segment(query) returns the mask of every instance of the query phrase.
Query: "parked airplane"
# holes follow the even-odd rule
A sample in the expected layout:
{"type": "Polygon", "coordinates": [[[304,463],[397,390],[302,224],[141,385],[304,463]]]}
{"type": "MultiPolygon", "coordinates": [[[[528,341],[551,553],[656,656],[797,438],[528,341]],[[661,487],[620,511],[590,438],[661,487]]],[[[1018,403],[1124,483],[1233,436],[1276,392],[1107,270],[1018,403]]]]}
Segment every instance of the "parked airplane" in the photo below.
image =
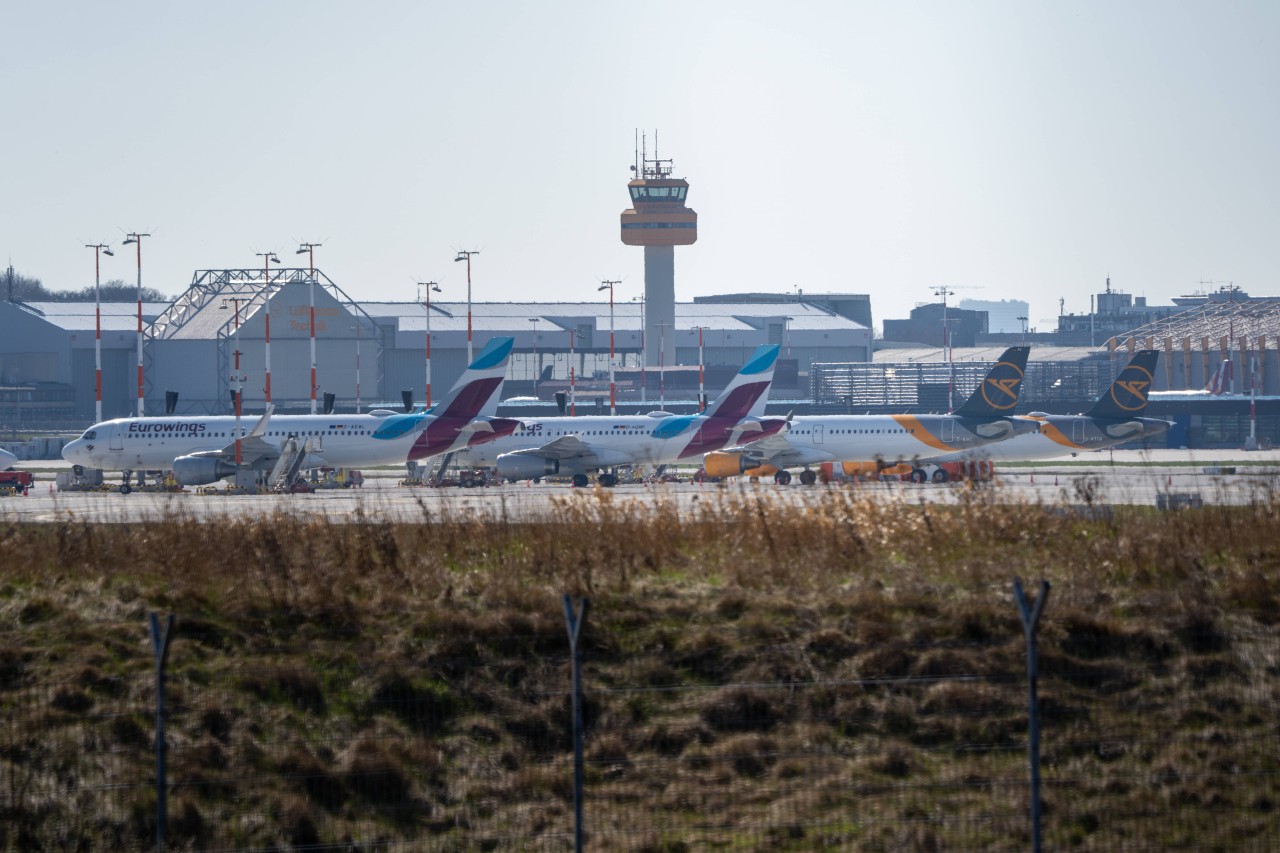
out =
{"type": "Polygon", "coordinates": [[[491,441],[517,429],[519,421],[494,417],[514,338],[492,338],[446,396],[429,410],[402,414],[378,409],[365,414],[274,415],[271,405],[247,433],[233,416],[123,418],[96,424],[63,448],[62,457],[80,466],[124,472],[120,492],[128,494],[131,471],[170,470],[183,485],[205,485],[236,474],[237,443],[242,465],[257,472],[269,472],[273,481],[288,474],[315,467],[355,468],[364,466],[402,463],[491,441]]]}
{"type": "Polygon", "coordinates": [[[1151,391],[1149,396],[1156,399],[1183,399],[1226,396],[1230,397],[1237,396],[1231,389],[1233,382],[1233,361],[1224,358],[1209,377],[1203,389],[1194,389],[1159,391],[1151,391]]]}
{"type": "Polygon", "coordinates": [[[511,435],[458,453],[458,462],[476,467],[495,467],[499,476],[510,481],[571,474],[574,486],[587,486],[588,474],[605,469],[597,478],[600,485],[608,487],[617,484],[615,468],[636,465],[661,465],[699,457],[705,453],[742,439],[743,434],[765,435],[783,428],[785,421],[762,418],[779,348],[773,344],[760,347],[716,399],[700,414],[678,415],[660,412],[636,416],[596,416],[523,419],[521,427],[511,435]]]}
{"type": "Polygon", "coordinates": [[[0,449],[0,471],[7,470],[15,466],[18,461],[17,457],[12,453],[3,449],[0,449]]]}
{"type": "Polygon", "coordinates": [[[1164,420],[1142,417],[1150,392],[1159,355],[1159,350],[1142,350],[1137,352],[1108,388],[1086,413],[1074,415],[1056,415],[1034,412],[1026,416],[1040,422],[1039,432],[1023,434],[962,454],[952,454],[932,458],[933,463],[966,459],[1013,460],[1039,460],[1110,447],[1133,440],[1151,438],[1164,433],[1174,425],[1164,420]]]}
{"type": "MultiPolygon", "coordinates": [[[[990,370],[981,384],[953,415],[844,415],[796,417],[787,429],[755,440],[748,434],[746,443],[704,456],[704,472],[712,477],[734,476],[759,469],[761,474],[774,473],[777,484],[786,485],[792,480],[787,468],[803,467],[799,480],[808,486],[816,482],[817,474],[809,467],[826,462],[875,459],[880,467],[890,467],[905,461],[916,462],[949,453],[973,449],[1039,429],[1036,421],[1011,415],[1017,403],[1029,351],[1028,346],[1010,347],[990,370]]],[[[913,466],[912,479],[922,482],[927,476],[923,467],[913,466]]],[[[933,479],[944,483],[948,474],[938,468],[933,479]]]]}

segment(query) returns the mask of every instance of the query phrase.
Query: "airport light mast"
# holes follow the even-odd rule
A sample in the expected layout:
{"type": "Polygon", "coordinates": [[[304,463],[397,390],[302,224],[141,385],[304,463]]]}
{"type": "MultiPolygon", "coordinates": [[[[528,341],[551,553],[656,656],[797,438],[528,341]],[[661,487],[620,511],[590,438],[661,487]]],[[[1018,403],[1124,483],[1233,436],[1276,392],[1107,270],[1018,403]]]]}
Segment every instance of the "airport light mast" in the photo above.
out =
{"type": "Polygon", "coordinates": [[[100,254],[115,256],[107,244],[85,244],[85,248],[91,248],[95,250],[95,424],[103,421],[102,391],[101,338],[100,261],[100,254]]]}
{"type": "Polygon", "coordinates": [[[460,250],[455,258],[455,262],[465,261],[467,266],[467,360],[469,366],[473,360],[472,331],[471,288],[471,255],[479,254],[479,250],[460,250]]]}
{"type": "Polygon", "coordinates": [[[319,243],[302,242],[295,254],[309,254],[309,312],[310,334],[310,414],[315,415],[317,411],[317,369],[315,313],[315,296],[314,292],[315,284],[314,249],[323,245],[319,243]]]}
{"type": "Polygon", "coordinates": [[[423,289],[426,317],[425,371],[425,408],[430,409],[432,405],[431,345],[431,309],[430,305],[432,292],[441,292],[439,285],[433,281],[417,283],[423,289]]]}
{"type": "Polygon", "coordinates": [[[127,235],[122,245],[136,244],[137,264],[137,417],[142,418],[144,414],[144,377],[143,336],[141,250],[142,238],[152,236],[148,233],[131,232],[127,235]]]}
{"type": "Polygon", "coordinates": [[[228,300],[234,304],[234,364],[232,380],[236,383],[236,390],[234,395],[235,433],[235,463],[238,470],[242,464],[242,449],[241,442],[243,433],[241,423],[243,385],[244,377],[240,370],[240,342],[239,331],[240,303],[249,301],[246,297],[232,297],[223,300],[219,310],[226,310],[228,300]]]}
{"type": "Polygon", "coordinates": [[[643,144],[638,149],[635,164],[630,167],[635,176],[627,185],[633,207],[621,212],[621,241],[626,245],[644,247],[646,316],[642,338],[646,341],[659,340],[661,353],[650,353],[646,344],[642,363],[653,366],[675,361],[675,340],[668,353],[661,332],[653,334],[655,329],[674,328],[674,246],[692,245],[697,240],[697,213],[685,206],[689,186],[687,180],[672,177],[672,160],[659,159],[655,132],[655,157],[649,160],[643,144]]]}
{"type": "Polygon", "coordinates": [[[934,293],[942,299],[943,312],[942,319],[942,327],[943,333],[942,340],[944,359],[948,366],[948,412],[954,412],[953,392],[954,386],[954,372],[953,351],[949,330],[947,312],[947,297],[955,293],[946,286],[938,286],[931,289],[934,293]]]}
{"type": "Polygon", "coordinates": [[[264,350],[264,368],[265,372],[264,389],[264,395],[265,403],[270,404],[272,400],[271,393],[270,327],[270,306],[269,291],[270,273],[269,266],[271,262],[280,265],[280,261],[274,252],[255,253],[264,259],[263,302],[265,325],[264,350]]]}
{"type": "Polygon", "coordinates": [[[605,280],[599,286],[598,291],[609,290],[610,294],[610,345],[609,368],[610,390],[610,415],[616,415],[616,406],[615,361],[615,353],[614,338],[615,334],[614,311],[614,287],[622,282],[619,280],[605,280]]]}

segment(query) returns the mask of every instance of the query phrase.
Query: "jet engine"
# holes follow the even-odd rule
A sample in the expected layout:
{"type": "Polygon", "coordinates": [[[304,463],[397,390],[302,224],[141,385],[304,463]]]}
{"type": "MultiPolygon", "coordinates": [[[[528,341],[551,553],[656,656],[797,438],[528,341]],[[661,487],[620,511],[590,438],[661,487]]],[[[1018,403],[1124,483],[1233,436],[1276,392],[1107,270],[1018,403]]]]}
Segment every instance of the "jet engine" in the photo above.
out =
{"type": "Polygon", "coordinates": [[[175,459],[172,468],[175,479],[181,484],[187,486],[208,485],[235,474],[236,468],[234,464],[215,457],[193,456],[184,456],[175,459]]]}
{"type": "Polygon", "coordinates": [[[704,455],[704,470],[709,477],[730,477],[737,476],[751,472],[752,476],[759,476],[773,472],[772,466],[762,465],[758,458],[754,458],[738,452],[713,451],[704,455]]]}
{"type": "Polygon", "coordinates": [[[509,453],[499,455],[496,460],[496,468],[499,478],[507,480],[518,480],[536,478],[556,475],[559,471],[559,461],[534,455],[509,453]]]}

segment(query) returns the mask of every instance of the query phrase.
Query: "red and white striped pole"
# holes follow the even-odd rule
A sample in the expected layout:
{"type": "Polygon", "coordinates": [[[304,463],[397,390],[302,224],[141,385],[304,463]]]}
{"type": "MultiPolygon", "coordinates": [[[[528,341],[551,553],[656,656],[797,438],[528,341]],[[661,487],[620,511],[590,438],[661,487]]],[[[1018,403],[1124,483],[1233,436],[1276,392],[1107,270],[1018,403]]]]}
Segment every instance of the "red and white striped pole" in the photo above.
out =
{"type": "Polygon", "coordinates": [[[104,253],[109,256],[114,256],[107,244],[86,244],[86,247],[95,249],[95,424],[103,421],[102,390],[101,348],[100,266],[100,254],[104,253]]]}
{"type": "Polygon", "coordinates": [[[308,253],[309,257],[309,312],[310,334],[310,414],[315,415],[317,411],[317,370],[316,347],[315,305],[314,290],[315,286],[314,249],[322,245],[318,243],[302,242],[296,254],[308,253]]]}
{"type": "Polygon", "coordinates": [[[270,329],[270,262],[281,264],[274,252],[255,253],[264,258],[263,304],[265,328],[264,345],[264,369],[265,373],[264,388],[265,403],[270,404],[272,400],[271,389],[270,329]]]}
{"type": "Polygon", "coordinates": [[[122,245],[136,244],[137,266],[137,417],[144,417],[144,373],[143,350],[142,282],[141,267],[141,244],[142,238],[152,236],[148,233],[133,232],[128,234],[122,245]]]}

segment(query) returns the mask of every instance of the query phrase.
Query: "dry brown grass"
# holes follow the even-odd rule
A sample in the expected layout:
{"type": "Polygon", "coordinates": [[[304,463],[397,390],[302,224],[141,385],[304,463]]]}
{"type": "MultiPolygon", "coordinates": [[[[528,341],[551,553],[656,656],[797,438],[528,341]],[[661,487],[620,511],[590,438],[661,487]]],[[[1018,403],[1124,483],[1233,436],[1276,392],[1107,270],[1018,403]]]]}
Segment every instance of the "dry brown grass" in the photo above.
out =
{"type": "Polygon", "coordinates": [[[607,492],[570,496],[544,522],[490,522],[448,517],[421,524],[341,523],[288,516],[207,525],[179,516],[147,526],[0,524],[5,565],[0,576],[1,849],[144,849],[153,830],[151,657],[143,619],[150,609],[178,614],[170,687],[171,835],[177,845],[286,848],[380,837],[455,850],[562,845],[571,812],[567,643],[559,596],[567,592],[593,599],[586,628],[589,820],[597,842],[618,849],[1025,849],[1023,640],[1009,585],[1015,574],[1055,584],[1040,636],[1048,839],[1057,847],[1108,851],[1140,835],[1150,849],[1266,848],[1280,844],[1274,719],[1280,694],[1280,515],[1273,503],[1170,514],[1118,509],[1111,520],[1084,521],[1051,507],[1007,505],[985,491],[952,508],[873,502],[834,488],[824,501],[800,509],[709,493],[690,514],[616,503],[607,492]]]}

